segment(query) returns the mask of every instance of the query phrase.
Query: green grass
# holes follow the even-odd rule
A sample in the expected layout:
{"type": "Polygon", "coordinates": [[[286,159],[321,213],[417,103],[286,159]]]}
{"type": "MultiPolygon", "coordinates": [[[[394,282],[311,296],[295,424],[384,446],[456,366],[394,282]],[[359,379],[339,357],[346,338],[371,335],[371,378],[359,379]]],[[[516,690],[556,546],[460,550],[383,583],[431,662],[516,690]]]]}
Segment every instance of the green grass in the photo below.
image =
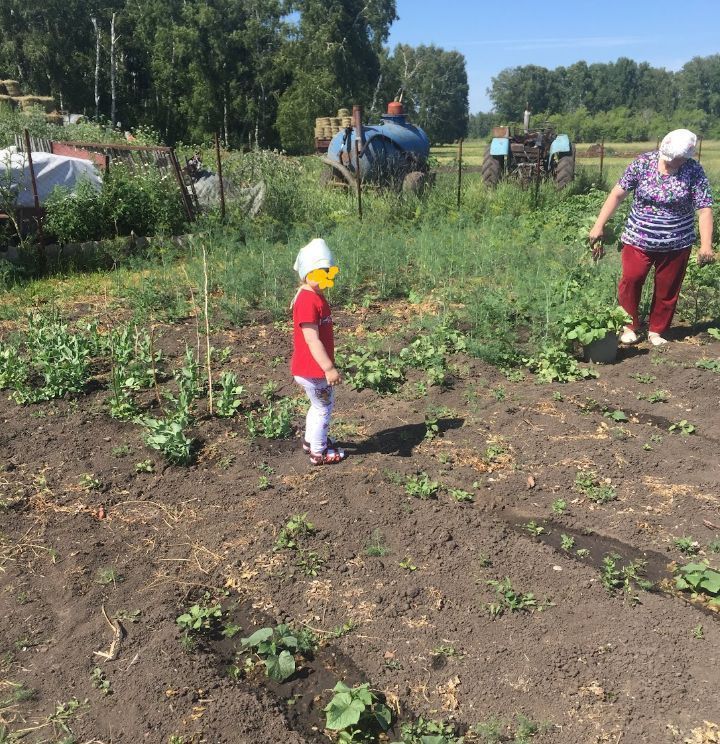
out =
{"type": "MultiPolygon", "coordinates": [[[[0,320],[21,319],[32,308],[57,306],[75,316],[86,305],[104,317],[131,319],[138,323],[171,322],[190,316],[203,297],[203,247],[208,257],[211,321],[214,327],[243,325],[259,311],[269,319],[287,319],[287,307],[298,282],[291,269],[297,250],[310,239],[322,234],[334,251],[341,269],[335,288],[327,293],[333,307],[355,307],[379,300],[432,298],[441,315],[451,311],[469,332],[471,351],[492,361],[505,362],[520,349],[535,348],[558,338],[560,318],[582,298],[591,297],[613,306],[620,267],[619,254],[612,249],[597,266],[591,262],[584,238],[604,199],[603,191],[588,191],[592,180],[582,175],[571,188],[559,193],[550,182],[535,191],[504,182],[495,191],[484,188],[479,173],[468,173],[464,180],[461,208],[456,205],[456,182],[453,173],[439,173],[435,187],[422,199],[368,189],[364,196],[364,218],[359,222],[354,194],[319,186],[320,163],[317,158],[283,159],[271,154],[230,155],[227,171],[248,179],[267,177],[268,200],[263,214],[252,222],[229,209],[228,224],[222,226],[214,215],[195,224],[193,238],[181,247],[162,239],[142,254],[121,258],[112,270],[65,270],[40,278],[6,278],[4,291],[0,273],[0,320]]],[[[716,292],[699,304],[709,318],[720,314],[716,292]]],[[[466,142],[466,153],[481,153],[485,143],[466,142]]],[[[717,152],[716,143],[705,143],[704,152],[717,152]]]]}

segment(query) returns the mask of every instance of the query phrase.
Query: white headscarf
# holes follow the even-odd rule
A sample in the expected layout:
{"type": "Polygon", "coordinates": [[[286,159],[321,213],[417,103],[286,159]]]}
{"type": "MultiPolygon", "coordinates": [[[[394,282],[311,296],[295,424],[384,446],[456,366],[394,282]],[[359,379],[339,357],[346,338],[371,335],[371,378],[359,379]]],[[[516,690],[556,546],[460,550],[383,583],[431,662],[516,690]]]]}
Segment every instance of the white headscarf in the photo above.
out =
{"type": "Polygon", "coordinates": [[[329,268],[335,265],[332,253],[324,240],[320,238],[316,238],[302,248],[299,252],[293,268],[298,274],[301,280],[304,281],[307,275],[314,270],[321,268],[329,268]]]}
{"type": "Polygon", "coordinates": [[[676,158],[690,158],[694,156],[697,142],[697,136],[689,130],[685,129],[678,129],[670,132],[664,137],[660,145],[659,150],[660,157],[666,161],[670,161],[676,158]]]}

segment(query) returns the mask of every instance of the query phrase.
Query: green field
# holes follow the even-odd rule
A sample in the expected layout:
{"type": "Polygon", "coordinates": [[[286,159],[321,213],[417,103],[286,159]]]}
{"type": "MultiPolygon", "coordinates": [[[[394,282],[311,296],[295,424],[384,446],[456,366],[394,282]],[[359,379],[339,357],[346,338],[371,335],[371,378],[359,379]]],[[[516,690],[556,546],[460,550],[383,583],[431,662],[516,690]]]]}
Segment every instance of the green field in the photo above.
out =
{"type": "MultiPolygon", "coordinates": [[[[656,141],[650,142],[634,142],[630,143],[612,142],[605,143],[606,153],[603,165],[604,172],[612,183],[618,178],[635,155],[655,149],[657,145],[656,141]]],[[[700,161],[709,177],[717,181],[720,177],[720,140],[703,140],[700,161]]],[[[490,139],[486,140],[468,140],[463,143],[463,162],[468,166],[480,166],[490,139]]],[[[458,144],[433,146],[431,152],[440,165],[449,165],[457,162],[458,152],[458,144]]],[[[584,154],[593,143],[576,143],[577,157],[577,165],[579,169],[587,169],[593,172],[599,172],[600,157],[584,157],[584,154]]]]}

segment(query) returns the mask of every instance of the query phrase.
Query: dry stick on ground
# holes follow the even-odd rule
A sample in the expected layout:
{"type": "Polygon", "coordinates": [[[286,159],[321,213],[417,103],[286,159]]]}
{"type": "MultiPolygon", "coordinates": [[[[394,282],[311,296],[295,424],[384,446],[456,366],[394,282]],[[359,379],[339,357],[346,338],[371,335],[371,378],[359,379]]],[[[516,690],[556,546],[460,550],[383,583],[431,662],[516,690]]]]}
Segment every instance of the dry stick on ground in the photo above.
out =
{"type": "Polygon", "coordinates": [[[123,631],[121,624],[116,618],[110,619],[107,614],[103,603],[101,606],[102,613],[107,623],[113,631],[113,638],[108,652],[96,651],[93,654],[104,658],[106,662],[108,661],[114,661],[118,656],[121,639],[122,639],[123,631]]]}
{"type": "Polygon", "coordinates": [[[210,415],[213,415],[213,393],[211,364],[211,354],[209,320],[208,308],[209,304],[208,299],[208,274],[206,254],[206,248],[203,243],[202,247],[204,288],[204,312],[206,344],[206,362],[208,385],[208,406],[210,415]]]}

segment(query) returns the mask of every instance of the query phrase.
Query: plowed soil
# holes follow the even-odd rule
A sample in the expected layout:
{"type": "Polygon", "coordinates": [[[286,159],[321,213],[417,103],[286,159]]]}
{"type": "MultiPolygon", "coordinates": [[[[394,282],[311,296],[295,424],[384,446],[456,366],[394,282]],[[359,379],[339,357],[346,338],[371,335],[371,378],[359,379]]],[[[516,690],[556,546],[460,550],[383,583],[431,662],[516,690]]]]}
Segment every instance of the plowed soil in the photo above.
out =
{"type": "MultiPolygon", "coordinates": [[[[339,388],[334,431],[349,453],[341,465],[313,468],[299,446],[300,440],[249,440],[243,415],[227,421],[198,413],[196,462],[188,467],[169,466],[143,443],[141,428],[108,417],[103,386],[76,399],[25,407],[1,399],[0,544],[0,713],[7,729],[32,741],[292,743],[328,741],[322,711],[337,680],[372,683],[404,722],[419,717],[456,721],[464,729],[496,716],[506,722],[504,741],[512,741],[512,721],[521,714],[541,725],[535,740],[559,744],[718,741],[713,725],[720,722],[720,630],[718,615],[672,591],[671,562],[688,562],[673,541],[689,535],[716,565],[709,543],[720,538],[718,375],[694,362],[720,356],[720,342],[680,330],[662,353],[641,344],[600,369],[599,380],[539,386],[529,375],[512,382],[500,371],[465,356],[454,357],[455,384],[417,397],[414,376],[394,397],[339,388]],[[241,637],[282,620],[314,629],[322,643],[314,658],[285,683],[267,682],[260,668],[229,675],[241,637]],[[175,619],[208,593],[242,629],[231,641],[209,634],[187,649],[175,619]],[[641,558],[654,589],[607,590],[600,581],[602,559],[616,552],[619,567],[641,558]],[[499,598],[488,582],[507,579],[518,593],[533,593],[536,607],[493,618],[487,606],[499,598]],[[296,550],[273,550],[281,526],[300,513],[317,527],[296,550]],[[617,493],[614,501],[594,504],[574,483],[579,471],[593,471],[617,493]],[[434,499],[408,496],[402,479],[423,472],[443,486],[434,499]],[[114,635],[102,609],[123,629],[116,659],[106,661],[94,652],[108,652],[114,635]],[[427,410],[439,411],[437,437],[425,438],[427,410]],[[696,427],[687,437],[668,428],[683,419],[696,427]],[[92,683],[96,666],[110,685],[108,695],[92,683]],[[320,558],[311,576],[300,563],[312,551],[320,558]],[[473,502],[456,502],[449,488],[470,492],[473,502]],[[17,685],[36,692],[27,700],[15,700],[17,685]],[[155,472],[136,472],[135,464],[150,458],[155,472]],[[56,710],[75,698],[80,704],[66,716],[56,710]],[[664,390],[668,400],[652,403],[643,397],[664,390]],[[622,410],[627,421],[607,416],[622,410]],[[633,375],[653,375],[649,384],[633,375]]],[[[269,323],[213,338],[214,347],[233,350],[224,368],[237,371],[253,399],[270,379],[278,383],[277,395],[297,395],[286,368],[288,335],[269,323]]],[[[339,346],[359,344],[375,310],[337,315],[339,346]]],[[[190,322],[164,329],[163,345],[171,356],[195,336],[190,322]]],[[[390,331],[406,328],[412,309],[385,305],[382,324],[390,331]]]]}

